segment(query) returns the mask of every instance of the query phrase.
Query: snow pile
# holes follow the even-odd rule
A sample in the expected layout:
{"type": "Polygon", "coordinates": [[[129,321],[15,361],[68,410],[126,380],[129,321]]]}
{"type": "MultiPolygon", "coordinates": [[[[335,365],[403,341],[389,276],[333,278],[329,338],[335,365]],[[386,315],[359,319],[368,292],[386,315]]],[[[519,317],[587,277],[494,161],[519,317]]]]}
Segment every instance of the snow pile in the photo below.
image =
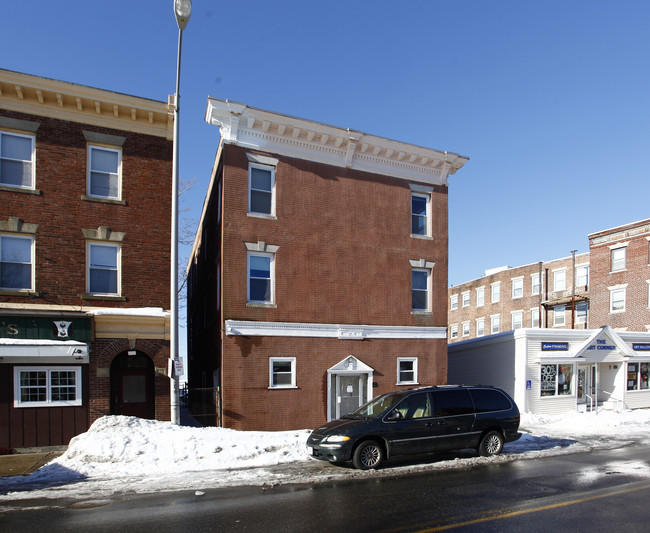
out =
{"type": "Polygon", "coordinates": [[[278,432],[241,432],[224,428],[199,428],[179,426],[171,423],[123,416],[108,416],[97,420],[86,432],[72,439],[66,453],[41,469],[35,476],[46,475],[47,467],[59,466],[84,477],[116,477],[186,472],[267,466],[308,459],[306,440],[310,434],[309,430],[278,432]]]}
{"type": "Polygon", "coordinates": [[[522,414],[520,428],[523,438],[505,445],[502,455],[492,457],[481,457],[471,450],[455,453],[449,458],[403,464],[389,465],[378,471],[363,471],[339,467],[310,458],[306,443],[310,430],[274,432],[244,432],[221,428],[200,428],[175,425],[171,423],[120,416],[107,416],[96,421],[87,432],[72,439],[66,453],[30,475],[0,478],[0,514],[3,508],[2,502],[21,499],[70,497],[79,498],[109,497],[114,494],[127,492],[144,493],[175,490],[191,490],[240,485],[272,485],[284,483],[313,483],[326,480],[394,475],[396,468],[402,473],[427,469],[461,469],[487,463],[498,463],[583,452],[596,449],[612,449],[635,443],[650,445],[650,409],[620,412],[574,413],[553,416],[522,414]]]}

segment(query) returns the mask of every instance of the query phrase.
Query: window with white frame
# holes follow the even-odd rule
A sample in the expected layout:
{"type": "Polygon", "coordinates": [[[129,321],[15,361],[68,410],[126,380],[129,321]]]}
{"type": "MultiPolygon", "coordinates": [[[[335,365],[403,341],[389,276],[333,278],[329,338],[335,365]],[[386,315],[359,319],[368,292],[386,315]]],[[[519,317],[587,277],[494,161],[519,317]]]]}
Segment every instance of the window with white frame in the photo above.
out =
{"type": "Polygon", "coordinates": [[[75,406],[82,405],[81,374],[81,367],[14,367],[14,407],[42,407],[75,406]]]}
{"type": "Polygon", "coordinates": [[[412,193],[411,198],[411,235],[428,236],[430,235],[429,227],[430,227],[429,219],[430,205],[430,196],[425,194],[416,193],[412,193]]]}
{"type": "Polygon", "coordinates": [[[516,278],[512,279],[512,298],[514,299],[518,299],[523,297],[523,277],[518,277],[520,278],[516,278]]]}
{"type": "Polygon", "coordinates": [[[248,265],[247,269],[248,275],[248,286],[247,301],[253,303],[274,303],[274,253],[248,252],[248,265]]]}
{"type": "Polygon", "coordinates": [[[418,358],[413,357],[409,358],[397,358],[397,385],[414,384],[418,384],[418,358]]]}
{"type": "Polygon", "coordinates": [[[431,274],[434,263],[421,260],[411,260],[410,262],[412,269],[412,312],[431,312],[431,274]]]}
{"type": "Polygon", "coordinates": [[[540,323],[540,311],[538,307],[536,307],[531,309],[531,327],[535,328],[539,327],[540,323]]]}
{"type": "Polygon", "coordinates": [[[580,265],[576,267],[576,286],[580,289],[587,289],[589,284],[589,265],[580,265]]]}
{"type": "Polygon", "coordinates": [[[627,284],[623,285],[620,285],[608,288],[610,292],[610,313],[620,313],[625,311],[626,307],[626,290],[627,284]]]}
{"type": "Polygon", "coordinates": [[[33,257],[34,239],[30,237],[25,237],[13,235],[0,235],[0,289],[9,290],[32,290],[34,274],[33,269],[33,257]]]}
{"type": "Polygon", "coordinates": [[[462,293],[462,307],[465,308],[470,306],[470,292],[468,291],[462,293]]]}
{"type": "Polygon", "coordinates": [[[479,307],[484,306],[485,300],[485,289],[484,287],[480,287],[476,289],[476,307],[479,307]]]}
{"type": "Polygon", "coordinates": [[[636,362],[634,363],[627,363],[627,391],[636,390],[649,390],[650,362],[636,362]]]}
{"type": "Polygon", "coordinates": [[[481,337],[485,335],[485,322],[484,318],[480,318],[476,320],[476,337],[481,337]]]}
{"type": "Polygon", "coordinates": [[[271,216],[275,214],[275,167],[249,163],[249,212],[257,214],[267,215],[271,216]]]}
{"type": "Polygon", "coordinates": [[[587,324],[588,312],[588,301],[582,301],[577,303],[575,307],[576,315],[575,319],[576,323],[583,324],[587,324]]]}
{"type": "Polygon", "coordinates": [[[554,276],[554,280],[553,291],[566,291],[566,269],[559,269],[554,271],[553,272],[554,276]]]}
{"type": "Polygon", "coordinates": [[[574,371],[572,364],[542,364],[540,378],[540,393],[541,397],[554,396],[569,395],[573,394],[573,381],[574,371]]]}
{"type": "Polygon", "coordinates": [[[534,295],[538,295],[540,294],[541,286],[540,277],[539,273],[536,273],[531,275],[531,294],[534,295]]]}
{"type": "Polygon", "coordinates": [[[290,388],[296,388],[296,357],[271,357],[269,360],[269,388],[273,389],[290,388]]]}
{"type": "Polygon", "coordinates": [[[553,309],[553,314],[554,320],[553,325],[556,327],[561,327],[565,326],[566,322],[565,314],[566,308],[565,306],[554,306],[553,309]]]}
{"type": "Polygon", "coordinates": [[[2,131],[0,131],[0,185],[25,189],[34,189],[34,179],[35,145],[34,136],[2,131]]]}
{"type": "Polygon", "coordinates": [[[458,338],[458,325],[456,324],[454,324],[450,326],[450,337],[451,339],[455,339],[458,338]]]}
{"type": "Polygon", "coordinates": [[[500,301],[500,282],[496,282],[496,283],[491,284],[491,303],[496,303],[500,301]]]}
{"type": "Polygon", "coordinates": [[[121,166],[122,153],[121,149],[88,145],[88,195],[91,197],[118,200],[121,198],[121,166]]]}
{"type": "Polygon", "coordinates": [[[469,336],[470,334],[470,322],[468,321],[462,323],[462,336],[465,337],[469,336]]]}
{"type": "Polygon", "coordinates": [[[621,271],[626,269],[626,254],[627,246],[620,246],[622,247],[612,248],[611,251],[611,272],[621,271]]]}
{"type": "Polygon", "coordinates": [[[87,277],[88,289],[88,293],[92,295],[108,295],[115,296],[120,294],[120,245],[110,243],[89,242],[87,250],[88,256],[88,272],[87,277]]]}
{"type": "Polygon", "coordinates": [[[519,310],[520,311],[514,311],[511,313],[512,321],[512,328],[513,330],[522,328],[523,326],[523,311],[519,310]]]}
{"type": "Polygon", "coordinates": [[[458,295],[456,294],[457,295],[452,295],[450,298],[450,309],[453,310],[457,310],[458,308],[458,295]]]}
{"type": "Polygon", "coordinates": [[[500,315],[494,315],[490,317],[491,327],[491,334],[499,333],[500,329],[500,315]]]}

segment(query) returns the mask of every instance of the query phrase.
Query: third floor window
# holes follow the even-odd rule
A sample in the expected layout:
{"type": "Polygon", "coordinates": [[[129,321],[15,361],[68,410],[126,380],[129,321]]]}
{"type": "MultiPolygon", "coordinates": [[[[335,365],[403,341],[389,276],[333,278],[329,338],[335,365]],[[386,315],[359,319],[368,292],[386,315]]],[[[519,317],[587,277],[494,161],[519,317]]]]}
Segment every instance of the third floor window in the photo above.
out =
{"type": "Polygon", "coordinates": [[[0,131],[0,185],[28,189],[34,189],[34,163],[35,157],[34,140],[33,136],[24,135],[0,131]]]}

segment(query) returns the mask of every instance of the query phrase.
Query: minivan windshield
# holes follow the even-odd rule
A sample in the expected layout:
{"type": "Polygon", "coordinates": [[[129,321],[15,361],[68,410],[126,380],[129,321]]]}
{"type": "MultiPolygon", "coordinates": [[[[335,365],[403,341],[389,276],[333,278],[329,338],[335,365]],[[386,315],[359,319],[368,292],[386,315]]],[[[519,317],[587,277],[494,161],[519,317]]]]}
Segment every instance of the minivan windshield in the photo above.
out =
{"type": "Polygon", "coordinates": [[[356,418],[373,419],[380,416],[399,402],[404,397],[404,393],[399,392],[386,394],[373,399],[360,407],[356,410],[342,417],[343,418],[356,418]]]}

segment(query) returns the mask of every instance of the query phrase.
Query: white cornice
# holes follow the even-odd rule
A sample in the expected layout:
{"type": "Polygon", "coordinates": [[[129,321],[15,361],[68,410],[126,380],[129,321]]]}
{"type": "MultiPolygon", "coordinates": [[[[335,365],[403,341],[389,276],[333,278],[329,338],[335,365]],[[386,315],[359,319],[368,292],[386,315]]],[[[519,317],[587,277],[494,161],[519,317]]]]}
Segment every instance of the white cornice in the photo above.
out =
{"type": "Polygon", "coordinates": [[[95,88],[0,69],[0,108],[32,115],[42,116],[161,137],[171,140],[173,132],[173,103],[151,100],[95,88]]]}
{"type": "Polygon", "coordinates": [[[442,327],[385,326],[300,323],[267,322],[226,320],[226,335],[258,336],[303,337],[330,338],[337,338],[343,340],[383,339],[446,339],[446,328],[442,327]]]}
{"type": "Polygon", "coordinates": [[[219,126],[223,142],[248,147],[286,156],[436,185],[447,185],[447,177],[459,170],[469,159],[456,153],[443,152],[371,135],[358,131],[341,128],[250,107],[244,104],[209,97],[205,118],[208,123],[219,126]]]}

